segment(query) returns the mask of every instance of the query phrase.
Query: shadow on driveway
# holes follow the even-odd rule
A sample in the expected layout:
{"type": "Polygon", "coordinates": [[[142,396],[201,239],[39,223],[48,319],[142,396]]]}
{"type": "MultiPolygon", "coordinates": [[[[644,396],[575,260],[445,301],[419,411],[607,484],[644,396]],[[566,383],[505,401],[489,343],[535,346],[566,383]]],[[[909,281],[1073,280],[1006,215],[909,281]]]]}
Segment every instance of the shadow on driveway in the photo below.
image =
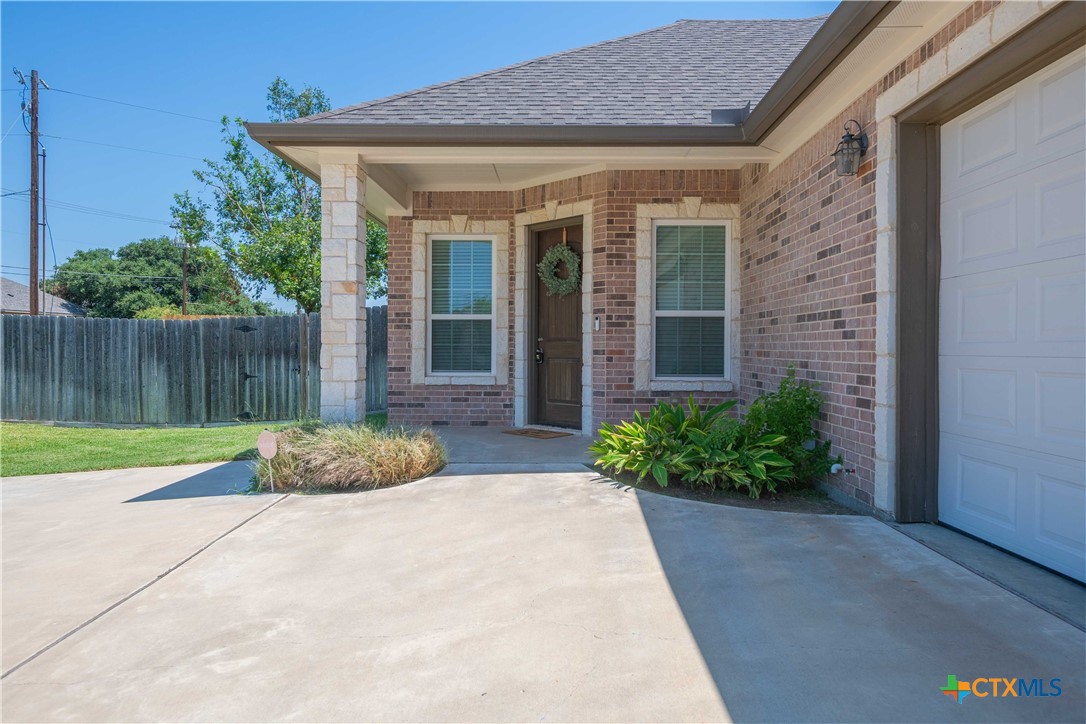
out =
{"type": "Polygon", "coordinates": [[[729,713],[737,721],[1082,721],[1085,637],[1084,633],[922,546],[872,518],[784,513],[742,509],[683,500],[636,490],[640,508],[667,579],[729,713]],[[961,705],[941,693],[949,674],[961,680],[990,677],[1062,679],[1063,694],[1058,698],[968,697],[961,705]]]}
{"type": "Polygon", "coordinates": [[[236,462],[221,465],[198,473],[125,501],[125,503],[131,503],[235,495],[245,492],[247,485],[246,479],[239,476],[239,471],[243,463],[236,462]]]}

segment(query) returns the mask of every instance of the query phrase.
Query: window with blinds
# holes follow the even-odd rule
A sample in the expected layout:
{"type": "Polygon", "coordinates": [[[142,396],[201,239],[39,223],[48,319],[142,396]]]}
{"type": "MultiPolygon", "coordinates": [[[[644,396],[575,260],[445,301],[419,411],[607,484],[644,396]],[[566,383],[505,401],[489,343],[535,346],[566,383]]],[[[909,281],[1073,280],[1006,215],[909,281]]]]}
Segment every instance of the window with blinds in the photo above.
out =
{"type": "Polygon", "coordinates": [[[492,242],[488,240],[431,239],[430,370],[434,373],[493,373],[493,266],[492,242]]]}
{"type": "Polygon", "coordinates": [[[654,255],[654,375],[659,378],[723,378],[725,374],[726,346],[726,227],[722,225],[661,223],[655,226],[654,255]]]}

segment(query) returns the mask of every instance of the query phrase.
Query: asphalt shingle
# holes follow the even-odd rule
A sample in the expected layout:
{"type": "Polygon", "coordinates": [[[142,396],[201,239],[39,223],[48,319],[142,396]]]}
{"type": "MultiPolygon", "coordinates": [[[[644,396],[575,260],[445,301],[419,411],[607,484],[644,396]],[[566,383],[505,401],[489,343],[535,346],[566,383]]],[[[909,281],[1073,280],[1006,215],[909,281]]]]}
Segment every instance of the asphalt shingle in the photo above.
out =
{"type": "Polygon", "coordinates": [[[756,105],[829,16],[789,20],[681,20],[673,24],[452,81],[300,119],[299,123],[349,123],[456,125],[483,124],[512,125],[711,125],[711,110],[756,105]]]}

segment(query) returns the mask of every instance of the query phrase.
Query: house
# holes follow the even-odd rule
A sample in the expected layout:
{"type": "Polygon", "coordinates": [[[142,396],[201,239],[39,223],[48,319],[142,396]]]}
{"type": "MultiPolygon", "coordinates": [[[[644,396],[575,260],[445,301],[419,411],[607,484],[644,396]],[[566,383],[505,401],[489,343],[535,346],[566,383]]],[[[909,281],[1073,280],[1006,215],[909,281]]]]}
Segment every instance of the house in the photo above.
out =
{"type": "MultiPolygon", "coordinates": [[[[30,314],[30,290],[28,286],[7,278],[0,278],[0,313],[7,314],[30,314]]],[[[39,312],[43,315],[66,316],[86,316],[86,310],[79,305],[47,293],[39,291],[39,312]]]]}
{"type": "Polygon", "coordinates": [[[822,427],[849,469],[829,483],[859,506],[899,521],[941,521],[1081,580],[1086,566],[1084,235],[1085,5],[1072,2],[903,2],[844,2],[828,17],[796,20],[680,21],[672,25],[291,122],[248,125],[251,136],[323,185],[322,414],[355,419],[364,413],[364,221],[370,213],[389,225],[389,415],[392,422],[440,425],[556,425],[591,434],[602,421],[623,419],[661,399],[752,400],[795,363],[802,377],[818,381],[827,397],[822,427]],[[580,264],[580,282],[573,294],[548,293],[536,265],[564,277],[569,249],[580,264]]]}

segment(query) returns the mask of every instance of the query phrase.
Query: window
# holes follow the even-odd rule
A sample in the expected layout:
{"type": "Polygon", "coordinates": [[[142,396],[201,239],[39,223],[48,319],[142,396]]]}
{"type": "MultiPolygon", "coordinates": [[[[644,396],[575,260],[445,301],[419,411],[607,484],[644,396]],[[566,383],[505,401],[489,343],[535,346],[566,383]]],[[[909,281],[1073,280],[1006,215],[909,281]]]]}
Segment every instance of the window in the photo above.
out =
{"type": "Polygon", "coordinates": [[[654,252],[654,308],[653,313],[655,378],[725,378],[727,323],[725,308],[726,290],[726,226],[722,224],[697,224],[677,222],[662,222],[655,225],[654,252]]]}
{"type": "Polygon", "coordinates": [[[436,373],[493,373],[493,256],[491,239],[431,239],[430,371],[436,373]]]}

